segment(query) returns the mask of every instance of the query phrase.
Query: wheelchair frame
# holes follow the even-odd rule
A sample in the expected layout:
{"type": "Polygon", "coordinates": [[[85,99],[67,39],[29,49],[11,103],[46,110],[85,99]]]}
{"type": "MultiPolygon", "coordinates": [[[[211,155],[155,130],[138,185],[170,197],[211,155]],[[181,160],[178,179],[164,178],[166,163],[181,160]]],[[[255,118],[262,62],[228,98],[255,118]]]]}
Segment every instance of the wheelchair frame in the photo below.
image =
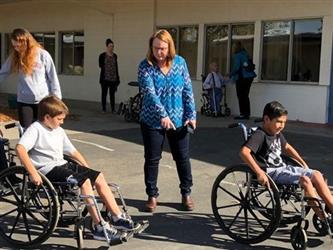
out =
{"type": "MultiPolygon", "coordinates": [[[[17,248],[34,248],[40,245],[50,237],[56,228],[58,224],[67,225],[74,224],[74,233],[77,243],[78,249],[83,249],[84,245],[83,240],[86,236],[86,216],[88,213],[87,206],[95,206],[100,220],[103,227],[107,245],[111,245],[118,243],[125,242],[135,234],[140,233],[149,226],[149,221],[144,221],[138,222],[134,230],[128,233],[124,233],[121,242],[112,242],[106,231],[109,219],[106,211],[102,211],[99,207],[101,200],[98,196],[88,196],[80,194],[80,188],[74,183],[65,182],[51,183],[45,176],[40,173],[43,183],[36,187],[29,179],[29,175],[23,166],[16,166],[14,149],[10,147],[9,141],[6,139],[5,146],[6,156],[10,167],[0,172],[0,236],[9,244],[17,248]],[[92,204],[89,205],[83,200],[87,198],[92,199],[92,204]],[[72,210],[65,210],[65,206],[69,206],[72,210]]],[[[130,219],[126,205],[118,185],[109,183],[112,192],[116,193],[121,202],[123,211],[126,217],[130,219]]]]}
{"type": "MultiPolygon", "coordinates": [[[[279,225],[298,223],[291,230],[290,236],[292,245],[294,249],[306,249],[307,245],[307,236],[306,231],[310,223],[305,218],[311,208],[318,208],[328,214],[329,218],[325,218],[325,221],[320,220],[316,214],[314,214],[312,221],[316,230],[321,235],[328,235],[333,236],[330,225],[333,221],[332,215],[324,205],[320,199],[315,198],[305,197],[304,190],[295,185],[276,185],[272,179],[267,175],[269,182],[269,188],[258,183],[256,176],[252,169],[245,164],[238,164],[226,168],[218,175],[213,185],[211,195],[211,204],[214,215],[218,223],[224,232],[233,239],[240,243],[249,244],[253,244],[261,242],[267,239],[272,235],[279,225]],[[238,208],[236,215],[232,208],[238,208]],[[309,201],[314,204],[308,204],[309,201]]],[[[231,124],[228,128],[241,127],[243,134],[243,139],[246,141],[256,129],[256,127],[247,127],[243,123],[231,124]]],[[[296,161],[290,158],[289,162],[299,165],[296,161]]]]}
{"type": "MultiPolygon", "coordinates": [[[[134,96],[129,98],[125,103],[121,103],[118,112],[118,114],[123,114],[124,116],[124,120],[128,122],[133,122],[131,121],[139,122],[139,118],[142,106],[142,103],[143,95],[140,91],[134,96]]],[[[127,84],[130,86],[138,87],[139,85],[139,83],[134,81],[130,82],[127,84]]]]}

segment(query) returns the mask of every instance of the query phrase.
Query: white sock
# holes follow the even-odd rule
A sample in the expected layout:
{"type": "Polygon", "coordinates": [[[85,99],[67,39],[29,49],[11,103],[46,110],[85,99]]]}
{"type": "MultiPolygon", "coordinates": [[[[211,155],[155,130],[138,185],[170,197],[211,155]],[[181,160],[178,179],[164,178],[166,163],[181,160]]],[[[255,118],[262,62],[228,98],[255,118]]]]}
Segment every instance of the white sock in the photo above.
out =
{"type": "Polygon", "coordinates": [[[122,218],[122,214],[118,215],[115,215],[117,216],[112,215],[113,222],[114,220],[115,222],[122,218]]]}

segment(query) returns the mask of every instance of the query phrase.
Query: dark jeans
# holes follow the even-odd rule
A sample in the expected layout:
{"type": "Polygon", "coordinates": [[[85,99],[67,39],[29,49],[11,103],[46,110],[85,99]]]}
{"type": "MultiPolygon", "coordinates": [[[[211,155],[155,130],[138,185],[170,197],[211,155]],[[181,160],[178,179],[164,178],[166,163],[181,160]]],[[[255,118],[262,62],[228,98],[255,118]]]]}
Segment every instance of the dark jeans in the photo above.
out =
{"type": "Polygon", "coordinates": [[[161,158],[165,136],[167,137],[173,158],[176,163],[177,171],[180,182],[180,191],[182,195],[188,195],[191,193],[192,179],[191,167],[189,157],[189,135],[185,127],[180,128],[175,131],[171,130],[167,131],[163,129],[153,129],[144,124],[141,124],[141,129],[144,145],[144,156],[145,158],[144,169],[146,192],[149,197],[156,197],[159,195],[157,185],[158,172],[159,162],[161,158]]]}
{"type": "Polygon", "coordinates": [[[252,82],[253,82],[253,78],[238,78],[240,79],[236,81],[236,89],[239,105],[240,115],[246,116],[250,116],[250,103],[249,94],[252,82]]]}
{"type": "Polygon", "coordinates": [[[111,110],[111,111],[115,111],[115,97],[116,87],[115,87],[111,85],[105,84],[101,84],[101,99],[102,107],[103,111],[106,111],[106,100],[108,92],[109,91],[110,100],[111,110]]]}
{"type": "Polygon", "coordinates": [[[7,168],[8,168],[8,164],[5,152],[4,144],[5,144],[3,140],[0,137],[0,172],[7,168]]]}
{"type": "Polygon", "coordinates": [[[18,113],[20,125],[24,128],[26,128],[30,126],[33,122],[37,120],[38,112],[38,104],[30,104],[22,103],[18,102],[18,113]]]}
{"type": "Polygon", "coordinates": [[[212,89],[209,90],[210,97],[211,111],[217,114],[221,112],[221,108],[220,104],[222,99],[222,89],[220,88],[214,88],[214,90],[212,89]]]}

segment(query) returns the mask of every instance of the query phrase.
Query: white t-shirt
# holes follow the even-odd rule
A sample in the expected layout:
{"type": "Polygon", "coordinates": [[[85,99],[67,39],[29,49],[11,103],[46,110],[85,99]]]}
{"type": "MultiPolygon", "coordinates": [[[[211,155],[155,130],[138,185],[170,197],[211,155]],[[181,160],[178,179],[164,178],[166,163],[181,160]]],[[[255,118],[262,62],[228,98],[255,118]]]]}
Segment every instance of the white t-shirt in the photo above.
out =
{"type": "Polygon", "coordinates": [[[56,166],[60,166],[65,164],[68,162],[64,159],[63,154],[69,154],[73,153],[76,149],[70,141],[65,132],[61,127],[55,129],[51,129],[46,127],[40,122],[36,121],[28,127],[20,139],[18,143],[22,145],[27,151],[33,164],[41,173],[45,175],[50,171],[56,166]]]}

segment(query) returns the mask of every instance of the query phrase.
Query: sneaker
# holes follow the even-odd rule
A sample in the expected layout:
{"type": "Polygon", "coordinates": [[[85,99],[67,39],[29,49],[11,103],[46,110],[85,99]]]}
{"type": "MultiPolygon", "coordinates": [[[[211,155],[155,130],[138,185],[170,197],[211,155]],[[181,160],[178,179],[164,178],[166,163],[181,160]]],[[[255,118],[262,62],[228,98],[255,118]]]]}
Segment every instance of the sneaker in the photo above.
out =
{"type": "MultiPolygon", "coordinates": [[[[110,245],[111,243],[114,244],[121,243],[121,242],[126,240],[126,234],[127,233],[118,231],[116,228],[109,226],[109,224],[106,224],[106,229],[105,229],[108,235],[109,241],[110,239],[110,245]]],[[[96,225],[95,226],[93,232],[93,238],[97,240],[107,240],[104,233],[103,226],[100,224],[96,225]]]]}
{"type": "Polygon", "coordinates": [[[120,218],[116,220],[115,221],[114,216],[111,216],[111,223],[113,227],[119,230],[128,231],[132,231],[136,229],[136,225],[131,219],[127,218],[123,215],[122,214],[121,218],[120,218]]]}

